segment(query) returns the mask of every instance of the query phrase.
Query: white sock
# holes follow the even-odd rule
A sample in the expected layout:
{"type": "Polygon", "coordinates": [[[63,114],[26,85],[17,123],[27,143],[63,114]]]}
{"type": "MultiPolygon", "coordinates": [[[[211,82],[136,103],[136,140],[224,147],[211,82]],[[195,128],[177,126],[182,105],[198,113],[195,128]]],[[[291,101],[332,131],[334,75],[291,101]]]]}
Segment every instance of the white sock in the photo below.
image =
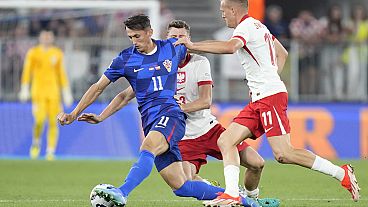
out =
{"type": "Polygon", "coordinates": [[[316,156],[315,160],[311,169],[318,171],[325,174],[330,175],[340,181],[342,181],[344,177],[345,173],[344,169],[336,165],[335,165],[329,161],[320,157],[316,155],[316,156]]]}
{"type": "Polygon", "coordinates": [[[238,166],[232,165],[228,165],[224,168],[225,184],[226,186],[225,193],[233,197],[238,197],[239,195],[239,185],[238,187],[239,181],[239,176],[240,170],[238,166]]]}
{"type": "Polygon", "coordinates": [[[258,199],[259,195],[259,189],[257,186],[257,188],[251,191],[248,191],[246,188],[245,191],[248,197],[256,199],[258,199]]]}

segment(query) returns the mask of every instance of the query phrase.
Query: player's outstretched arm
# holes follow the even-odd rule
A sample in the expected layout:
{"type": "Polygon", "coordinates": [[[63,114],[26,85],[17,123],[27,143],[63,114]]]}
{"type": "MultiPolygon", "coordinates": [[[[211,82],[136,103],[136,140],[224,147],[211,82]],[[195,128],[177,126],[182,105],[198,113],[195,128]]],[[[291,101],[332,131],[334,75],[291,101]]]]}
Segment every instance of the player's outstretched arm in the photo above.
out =
{"type": "Polygon", "coordinates": [[[91,86],[83,96],[74,110],[69,114],[67,114],[63,112],[58,115],[58,120],[61,125],[69,124],[73,122],[80,113],[96,100],[106,87],[110,84],[110,80],[104,75],[99,79],[99,81],[91,86]]]}
{"type": "Polygon", "coordinates": [[[135,96],[135,94],[131,86],[126,89],[118,94],[103,111],[100,115],[98,115],[91,113],[84,113],[80,116],[78,117],[78,121],[85,121],[92,124],[96,124],[101,122],[128,104],[130,100],[132,100],[135,96]]]}
{"type": "Polygon", "coordinates": [[[288,52],[287,51],[279,41],[275,38],[274,41],[277,62],[278,70],[277,72],[280,74],[282,71],[288,56],[288,52]]]}
{"type": "Polygon", "coordinates": [[[216,54],[232,54],[236,52],[239,48],[243,47],[243,43],[240,40],[236,39],[231,39],[226,41],[212,40],[208,40],[199,42],[195,42],[195,43],[191,42],[189,38],[185,37],[186,38],[182,38],[178,39],[178,41],[174,43],[175,46],[180,44],[184,44],[188,49],[195,51],[211,53],[216,54]]]}

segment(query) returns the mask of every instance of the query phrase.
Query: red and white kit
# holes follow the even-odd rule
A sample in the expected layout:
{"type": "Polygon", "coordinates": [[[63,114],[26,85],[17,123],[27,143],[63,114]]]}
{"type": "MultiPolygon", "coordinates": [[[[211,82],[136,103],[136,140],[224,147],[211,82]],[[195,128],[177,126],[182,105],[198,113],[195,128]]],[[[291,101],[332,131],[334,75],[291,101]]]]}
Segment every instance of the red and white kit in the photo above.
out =
{"type": "MultiPolygon", "coordinates": [[[[201,166],[207,163],[206,158],[209,155],[222,160],[222,156],[220,150],[217,145],[217,141],[221,134],[226,129],[220,125],[216,119],[216,117],[212,115],[210,109],[203,109],[203,110],[187,113],[188,118],[186,120],[186,130],[185,135],[179,143],[179,147],[184,161],[188,161],[192,163],[196,166],[198,172],[201,166]]],[[[208,84],[213,85],[210,66],[208,59],[202,56],[195,54],[188,54],[184,63],[179,68],[177,78],[177,95],[181,103],[183,104],[195,101],[199,98],[199,86],[208,84]]],[[[239,152],[250,145],[244,142],[238,146],[239,152]]]]}
{"type": "Polygon", "coordinates": [[[232,38],[238,39],[243,42],[243,47],[238,50],[237,54],[246,73],[246,77],[252,96],[252,100],[239,114],[233,121],[249,128],[255,138],[261,136],[264,132],[269,137],[290,133],[290,127],[286,112],[287,108],[287,91],[285,86],[277,72],[278,68],[274,44],[274,38],[266,26],[259,21],[246,15],[242,18],[241,22],[235,29],[232,38]]]}

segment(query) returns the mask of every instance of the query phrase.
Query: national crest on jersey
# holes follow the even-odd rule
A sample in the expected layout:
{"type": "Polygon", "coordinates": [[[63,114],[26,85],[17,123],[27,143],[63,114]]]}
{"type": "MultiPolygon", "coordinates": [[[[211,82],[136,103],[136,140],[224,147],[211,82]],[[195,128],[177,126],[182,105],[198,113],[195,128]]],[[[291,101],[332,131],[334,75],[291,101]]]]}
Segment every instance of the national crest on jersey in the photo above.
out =
{"type": "Polygon", "coordinates": [[[168,72],[170,72],[172,67],[172,61],[170,60],[165,60],[163,63],[164,66],[168,72]]]}
{"type": "Polygon", "coordinates": [[[186,72],[184,71],[179,71],[177,75],[177,82],[178,84],[182,84],[186,82],[186,72]]]}
{"type": "Polygon", "coordinates": [[[146,126],[165,114],[167,116],[171,114],[182,113],[174,98],[176,90],[177,71],[179,63],[185,58],[186,50],[185,46],[181,45],[174,47],[173,43],[177,40],[173,38],[167,40],[154,40],[157,47],[157,51],[151,55],[142,54],[133,46],[122,51],[112,62],[109,68],[105,71],[104,75],[113,82],[121,77],[125,77],[129,82],[135,93],[139,107],[138,108],[142,116],[142,124],[144,128],[146,126]]]}

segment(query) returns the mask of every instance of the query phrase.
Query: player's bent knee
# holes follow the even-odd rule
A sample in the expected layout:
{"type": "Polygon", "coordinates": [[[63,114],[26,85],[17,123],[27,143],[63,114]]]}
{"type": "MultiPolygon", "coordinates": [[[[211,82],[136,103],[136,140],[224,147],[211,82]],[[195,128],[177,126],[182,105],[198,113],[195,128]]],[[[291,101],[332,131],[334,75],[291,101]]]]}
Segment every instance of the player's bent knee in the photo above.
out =
{"type": "Polygon", "coordinates": [[[191,174],[192,173],[186,172],[184,172],[185,176],[187,180],[196,180],[196,176],[191,174]]]}
{"type": "Polygon", "coordinates": [[[264,169],[265,162],[262,157],[258,157],[260,158],[252,158],[253,160],[246,162],[248,163],[242,162],[241,161],[241,165],[253,171],[262,171],[263,167],[264,169]]]}
{"type": "Polygon", "coordinates": [[[257,158],[252,167],[256,169],[254,170],[260,170],[258,171],[262,170],[265,164],[265,162],[263,158],[262,157],[258,157],[260,158],[257,158]]]}
{"type": "Polygon", "coordinates": [[[217,144],[220,149],[223,149],[227,147],[223,146],[226,144],[224,142],[222,138],[221,140],[221,136],[217,141],[217,144]]]}
{"type": "Polygon", "coordinates": [[[218,140],[217,139],[217,143],[218,147],[222,150],[225,150],[234,146],[236,145],[230,142],[232,141],[230,140],[225,136],[222,136],[222,134],[218,140]]]}

